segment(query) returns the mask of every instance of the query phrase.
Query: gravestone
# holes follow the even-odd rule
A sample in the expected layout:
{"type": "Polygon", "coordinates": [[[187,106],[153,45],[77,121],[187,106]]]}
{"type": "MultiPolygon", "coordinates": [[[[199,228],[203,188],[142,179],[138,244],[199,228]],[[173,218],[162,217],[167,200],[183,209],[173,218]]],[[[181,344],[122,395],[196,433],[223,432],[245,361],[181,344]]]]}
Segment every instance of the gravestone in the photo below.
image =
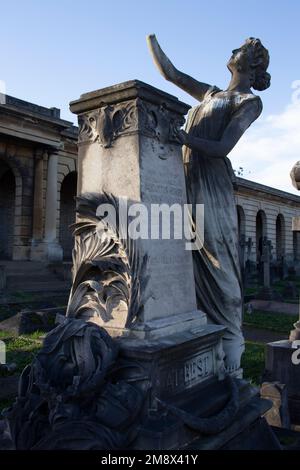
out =
{"type": "MultiPolygon", "coordinates": [[[[180,144],[176,140],[176,131],[182,124],[189,106],[168,94],[135,80],[82,95],[80,99],[71,103],[70,110],[78,115],[79,125],[78,156],[78,194],[93,193],[110,194],[115,197],[126,198],[129,207],[135,204],[142,204],[147,211],[148,232],[151,236],[154,218],[150,218],[151,206],[164,204],[171,208],[175,205],[182,209],[186,201],[185,183],[180,144]]],[[[168,239],[141,239],[137,242],[140,258],[147,257],[147,298],[140,323],[131,328],[130,333],[140,337],[151,337],[201,326],[206,323],[205,313],[197,311],[191,251],[185,250],[185,239],[168,239]]],[[[104,323],[106,328],[112,335],[124,333],[127,316],[126,308],[121,315],[119,308],[117,313],[112,312],[112,319],[104,323]]]]}
{"type": "Polygon", "coordinates": [[[272,251],[273,247],[271,241],[264,237],[262,241],[262,252],[261,261],[263,273],[263,288],[258,292],[257,299],[264,300],[276,300],[281,301],[282,299],[280,294],[276,290],[272,289],[271,284],[271,267],[272,251]]]}
{"type": "Polygon", "coordinates": [[[262,252],[262,256],[261,260],[263,263],[263,276],[264,288],[269,289],[270,287],[270,270],[271,254],[273,247],[271,241],[266,239],[266,237],[264,237],[263,241],[262,252]]]}

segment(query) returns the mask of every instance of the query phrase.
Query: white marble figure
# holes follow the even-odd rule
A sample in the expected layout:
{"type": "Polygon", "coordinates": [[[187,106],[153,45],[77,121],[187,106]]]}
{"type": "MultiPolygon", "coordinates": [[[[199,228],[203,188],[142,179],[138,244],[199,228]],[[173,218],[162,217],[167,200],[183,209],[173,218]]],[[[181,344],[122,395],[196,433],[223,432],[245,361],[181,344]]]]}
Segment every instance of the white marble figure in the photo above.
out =
{"type": "Polygon", "coordinates": [[[202,248],[193,252],[195,281],[198,307],[207,314],[209,322],[223,325],[227,327],[224,339],[225,364],[228,371],[233,371],[239,368],[242,353],[244,349],[244,341],[241,329],[243,299],[241,273],[238,250],[238,237],[237,216],[233,190],[234,175],[230,161],[227,156],[247,129],[259,116],[262,110],[262,100],[252,93],[251,89],[264,90],[270,86],[270,74],[266,71],[269,64],[269,54],[258,39],[250,38],[239,48],[234,50],[227,66],[232,76],[229,85],[226,90],[200,82],[176,69],[161,49],[154,34],[146,38],[155,63],[164,78],[172,82],[201,102],[189,112],[185,131],[180,131],[178,136],[182,144],[186,178],[188,201],[195,209],[195,204],[204,204],[205,217],[204,222],[204,244],[202,248]]]}

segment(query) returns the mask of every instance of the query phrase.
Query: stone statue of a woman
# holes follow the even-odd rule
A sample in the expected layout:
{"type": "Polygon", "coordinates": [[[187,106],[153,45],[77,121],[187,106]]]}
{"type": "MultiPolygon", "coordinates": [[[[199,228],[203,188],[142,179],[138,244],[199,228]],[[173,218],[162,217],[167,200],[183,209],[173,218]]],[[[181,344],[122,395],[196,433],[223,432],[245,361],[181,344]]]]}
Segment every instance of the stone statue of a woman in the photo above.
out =
{"type": "Polygon", "coordinates": [[[259,39],[248,38],[242,47],[234,50],[227,66],[232,76],[228,88],[224,90],[200,82],[176,69],[161,49],[154,34],[147,38],[154,61],[163,77],[178,86],[201,102],[190,111],[185,130],[180,131],[178,135],[183,146],[183,151],[188,199],[195,209],[195,204],[204,204],[204,243],[202,248],[193,252],[195,280],[198,308],[207,313],[208,321],[228,327],[224,337],[225,365],[230,372],[239,368],[241,356],[244,349],[244,341],[241,329],[242,311],[242,296],[241,273],[239,260],[237,216],[233,190],[234,175],[230,161],[227,156],[247,129],[259,116],[262,110],[262,103],[260,98],[252,93],[251,89],[264,90],[270,86],[270,76],[266,71],[269,64],[269,55],[259,39]]]}

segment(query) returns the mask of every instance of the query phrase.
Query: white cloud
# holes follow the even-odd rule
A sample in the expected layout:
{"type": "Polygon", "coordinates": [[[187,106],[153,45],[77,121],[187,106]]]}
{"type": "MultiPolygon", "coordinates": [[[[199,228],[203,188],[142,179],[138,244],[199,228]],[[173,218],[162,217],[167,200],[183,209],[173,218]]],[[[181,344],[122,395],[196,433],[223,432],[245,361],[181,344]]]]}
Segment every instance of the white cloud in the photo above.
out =
{"type": "Polygon", "coordinates": [[[253,127],[249,128],[229,156],[231,160],[234,169],[241,167],[244,169],[243,177],[259,183],[299,195],[300,194],[292,185],[290,177],[290,172],[293,166],[300,158],[300,99],[296,99],[294,94],[292,101],[281,113],[264,117],[260,117],[253,127]]]}

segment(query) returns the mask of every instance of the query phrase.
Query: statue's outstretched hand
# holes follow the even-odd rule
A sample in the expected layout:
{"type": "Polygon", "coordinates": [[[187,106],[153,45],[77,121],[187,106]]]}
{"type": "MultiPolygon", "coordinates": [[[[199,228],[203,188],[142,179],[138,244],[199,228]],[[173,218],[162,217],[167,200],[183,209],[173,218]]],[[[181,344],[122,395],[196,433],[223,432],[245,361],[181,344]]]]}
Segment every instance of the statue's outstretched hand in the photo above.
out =
{"type": "Polygon", "coordinates": [[[182,89],[196,99],[202,101],[207,91],[210,87],[208,84],[200,82],[196,80],[192,77],[178,70],[169,59],[163,51],[160,46],[154,33],[147,36],[147,43],[154,62],[159,71],[164,78],[182,89]]]}
{"type": "Polygon", "coordinates": [[[174,66],[163,51],[160,46],[154,33],[147,36],[147,43],[152,56],[154,62],[159,71],[163,76],[166,79],[171,81],[175,80],[176,74],[176,70],[174,66]]]}

